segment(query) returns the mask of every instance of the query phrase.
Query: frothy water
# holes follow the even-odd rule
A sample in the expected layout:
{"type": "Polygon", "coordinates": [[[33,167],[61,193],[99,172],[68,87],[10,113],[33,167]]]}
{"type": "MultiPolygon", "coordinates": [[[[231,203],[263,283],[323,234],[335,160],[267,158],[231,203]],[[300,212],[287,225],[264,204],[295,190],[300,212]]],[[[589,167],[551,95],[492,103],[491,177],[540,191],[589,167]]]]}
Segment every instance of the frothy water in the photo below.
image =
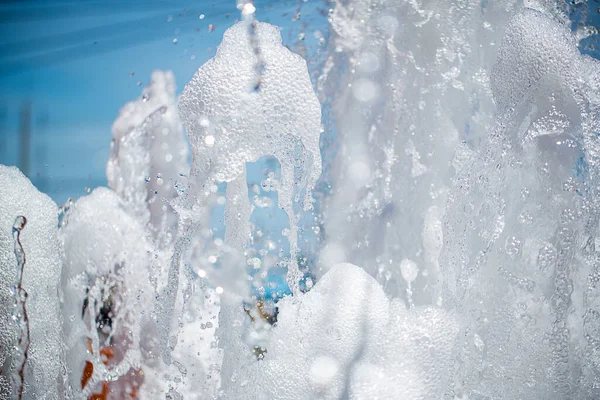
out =
{"type": "Polygon", "coordinates": [[[140,98],[126,105],[113,125],[113,143],[107,173],[110,188],[101,188],[59,209],[15,168],[0,166],[0,317],[0,398],[43,398],[408,399],[592,399],[600,397],[600,317],[599,200],[600,64],[577,50],[581,32],[571,32],[561,5],[552,1],[353,1],[337,1],[328,14],[330,29],[327,46],[310,77],[305,59],[284,47],[278,27],[263,22],[251,1],[238,3],[244,19],[227,29],[215,56],[198,69],[176,100],[174,74],[157,70],[140,98]],[[284,228],[279,237],[264,239],[254,212],[265,208],[266,225],[284,228]],[[249,185],[258,164],[267,178],[260,187],[249,185]],[[193,160],[188,165],[184,129],[193,160]],[[16,217],[28,222],[14,227],[16,217]]]}

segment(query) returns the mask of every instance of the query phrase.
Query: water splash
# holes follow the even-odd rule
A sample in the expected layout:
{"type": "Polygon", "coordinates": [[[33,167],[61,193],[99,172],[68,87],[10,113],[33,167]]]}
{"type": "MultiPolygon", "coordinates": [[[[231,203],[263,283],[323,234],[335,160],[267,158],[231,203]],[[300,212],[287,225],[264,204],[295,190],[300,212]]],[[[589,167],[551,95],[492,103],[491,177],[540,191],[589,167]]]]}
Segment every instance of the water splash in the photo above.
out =
{"type": "Polygon", "coordinates": [[[0,316],[3,322],[0,326],[0,394],[11,393],[16,399],[21,389],[23,398],[40,397],[46,393],[58,399],[70,391],[64,386],[61,366],[62,358],[61,316],[59,299],[60,277],[60,258],[57,237],[57,206],[45,195],[39,192],[23,174],[13,167],[0,166],[0,316]],[[25,215],[27,219],[15,217],[25,215]]]}
{"type": "MultiPolygon", "coordinates": [[[[238,2],[243,21],[228,29],[215,57],[200,68],[184,90],[178,108],[194,154],[190,173],[179,181],[178,170],[154,146],[179,143],[180,135],[172,79],[160,73],[137,101],[125,106],[113,128],[114,142],[107,173],[112,190],[100,188],[64,209],[59,225],[64,252],[61,291],[65,351],[75,397],[118,395],[148,397],[309,398],[598,398],[600,367],[598,217],[599,62],[578,54],[578,33],[570,33],[558,2],[550,0],[480,2],[343,0],[335,2],[327,14],[332,29],[324,63],[313,72],[326,119],[324,143],[335,143],[335,149],[324,148],[330,161],[320,215],[312,215],[314,185],[321,172],[319,145],[321,111],[303,60],[284,48],[277,28],[257,21],[253,2],[238,2]],[[263,187],[275,191],[289,223],[290,260],[281,243],[265,244],[264,252],[288,269],[287,282],[294,294],[276,303],[257,298],[272,289],[255,249],[260,233],[252,224],[252,212],[276,198],[248,200],[261,190],[248,184],[254,162],[262,156],[274,156],[282,167],[279,183],[272,172],[263,187]],[[301,272],[297,263],[299,231],[307,227],[303,214],[314,220],[325,243],[315,264],[305,257],[312,276],[300,291],[301,272]],[[162,180],[174,189],[158,197],[162,180]],[[156,134],[168,125],[169,139],[156,134]],[[225,233],[219,232],[222,207],[225,233]],[[173,208],[154,207],[159,200],[173,208]],[[170,230],[169,240],[157,239],[170,230]]],[[[26,370],[33,379],[43,375],[44,358],[31,351],[26,370]]],[[[30,318],[32,350],[39,343],[46,320],[30,318]]],[[[32,245],[27,272],[45,282],[44,268],[31,268],[38,247],[32,245]]],[[[35,231],[34,208],[8,212],[30,216],[27,235],[35,231]]],[[[39,286],[31,286],[51,305],[50,296],[39,286]]],[[[51,237],[51,231],[36,231],[36,237],[51,237]]],[[[12,196],[0,204],[21,204],[12,196]]],[[[3,343],[13,333],[0,330],[3,343]]]]}
{"type": "MultiPolygon", "coordinates": [[[[261,78],[261,89],[254,92],[255,68],[258,57],[251,44],[247,21],[242,21],[226,31],[216,56],[200,68],[184,89],[179,104],[180,114],[192,147],[193,163],[184,214],[189,217],[183,221],[169,273],[169,283],[159,310],[163,327],[169,325],[178,291],[181,257],[200,226],[206,226],[213,190],[217,182],[227,182],[226,225],[226,244],[243,255],[249,232],[251,208],[247,194],[245,164],[256,160],[265,155],[274,155],[282,166],[279,200],[290,221],[290,261],[288,267],[288,280],[291,290],[297,293],[300,276],[296,260],[298,215],[294,208],[297,202],[300,209],[311,209],[313,200],[311,191],[321,171],[320,155],[318,143],[320,132],[320,108],[309,79],[305,61],[281,45],[281,37],[276,27],[263,23],[256,23],[255,35],[262,59],[266,66],[261,78]],[[304,196],[301,201],[294,198],[303,191],[304,196]]],[[[162,331],[163,347],[167,342],[167,333],[162,331]]],[[[168,361],[168,349],[162,358],[168,361]]]]}
{"type": "Polygon", "coordinates": [[[148,86],[144,88],[140,98],[125,105],[113,125],[113,139],[111,143],[111,153],[107,166],[107,176],[109,185],[124,201],[129,213],[144,225],[149,224],[157,247],[162,249],[170,245],[177,228],[177,217],[170,204],[177,196],[176,186],[183,184],[183,176],[190,170],[187,161],[188,151],[177,110],[175,91],[175,78],[172,72],[158,70],[153,72],[148,86]]]}

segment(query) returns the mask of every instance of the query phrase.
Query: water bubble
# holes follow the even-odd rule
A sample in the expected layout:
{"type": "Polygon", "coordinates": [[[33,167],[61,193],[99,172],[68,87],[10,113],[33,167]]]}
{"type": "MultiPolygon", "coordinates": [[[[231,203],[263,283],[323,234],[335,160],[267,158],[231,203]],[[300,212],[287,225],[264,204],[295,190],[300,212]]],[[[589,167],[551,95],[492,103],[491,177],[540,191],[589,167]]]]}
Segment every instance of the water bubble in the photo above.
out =
{"type": "Polygon", "coordinates": [[[17,216],[14,222],[13,227],[13,231],[15,231],[19,232],[26,226],[27,222],[27,218],[24,216],[17,216]]]}
{"type": "Polygon", "coordinates": [[[514,257],[520,253],[521,251],[521,240],[514,236],[511,236],[506,239],[505,246],[505,250],[508,255],[512,257],[514,257]]]}
{"type": "Polygon", "coordinates": [[[205,136],[204,142],[207,147],[213,147],[215,143],[215,137],[212,135],[209,135],[205,136]]]}
{"type": "Polygon", "coordinates": [[[252,2],[247,2],[242,6],[241,11],[242,16],[246,17],[251,15],[255,13],[256,9],[252,2]]]}
{"type": "Polygon", "coordinates": [[[354,97],[358,100],[362,102],[369,102],[373,100],[378,96],[379,92],[379,86],[374,82],[372,80],[361,78],[352,83],[352,93],[354,97]]]}
{"type": "Polygon", "coordinates": [[[363,161],[356,161],[351,163],[348,172],[349,176],[351,176],[356,187],[360,187],[366,185],[371,179],[371,169],[367,163],[363,161]]]}
{"type": "Polygon", "coordinates": [[[379,17],[378,22],[379,27],[386,35],[390,36],[394,36],[398,28],[399,24],[398,20],[394,17],[389,15],[386,15],[379,17]]]}
{"type": "Polygon", "coordinates": [[[407,259],[403,259],[400,264],[401,273],[404,280],[408,282],[413,282],[417,278],[419,270],[417,264],[413,261],[407,259]]]}
{"type": "Polygon", "coordinates": [[[374,53],[368,52],[364,52],[359,56],[358,66],[360,70],[366,73],[374,73],[379,69],[380,65],[379,58],[374,53]]]}

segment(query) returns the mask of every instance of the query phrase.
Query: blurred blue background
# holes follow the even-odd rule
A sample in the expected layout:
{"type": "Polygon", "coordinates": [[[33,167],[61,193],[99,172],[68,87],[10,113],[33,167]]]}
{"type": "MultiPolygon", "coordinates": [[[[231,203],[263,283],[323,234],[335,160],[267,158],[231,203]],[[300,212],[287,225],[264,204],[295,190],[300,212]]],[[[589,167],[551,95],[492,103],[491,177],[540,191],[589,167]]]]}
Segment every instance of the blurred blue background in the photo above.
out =
{"type": "MultiPolygon", "coordinates": [[[[199,66],[212,57],[225,29],[232,25],[239,16],[235,0],[208,1],[154,0],[65,0],[61,1],[3,1],[0,5],[0,164],[17,165],[40,190],[47,193],[60,205],[69,197],[80,197],[89,189],[106,184],[105,165],[108,158],[112,123],[125,103],[139,97],[154,68],[174,70],[180,92],[199,66]]],[[[280,26],[285,45],[307,57],[309,68],[314,71],[327,43],[318,44],[318,35],[328,36],[327,10],[333,5],[327,0],[274,0],[255,2],[258,19],[280,26]],[[299,33],[305,33],[307,38],[300,40],[299,33]]],[[[599,1],[579,2],[567,1],[574,28],[582,24],[600,26],[599,1]]],[[[598,57],[596,35],[582,42],[582,51],[598,57]]]]}

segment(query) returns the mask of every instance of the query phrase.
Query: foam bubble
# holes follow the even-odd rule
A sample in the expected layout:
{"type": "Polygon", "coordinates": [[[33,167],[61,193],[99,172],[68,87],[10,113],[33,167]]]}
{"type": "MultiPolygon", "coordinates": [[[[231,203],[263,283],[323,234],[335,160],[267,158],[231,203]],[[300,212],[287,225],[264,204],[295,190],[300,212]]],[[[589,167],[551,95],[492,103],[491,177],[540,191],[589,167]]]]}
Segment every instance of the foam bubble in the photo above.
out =
{"type": "MultiPolygon", "coordinates": [[[[294,158],[301,156],[300,160],[305,171],[305,184],[309,192],[321,171],[321,163],[319,145],[321,111],[307,72],[306,63],[302,58],[281,45],[281,36],[277,27],[266,23],[256,23],[255,34],[264,68],[260,76],[260,84],[254,88],[257,58],[251,46],[247,22],[239,22],[227,30],[217,50],[216,56],[203,65],[185,87],[179,102],[180,113],[193,149],[195,169],[220,181],[229,181],[235,179],[244,172],[244,164],[266,155],[275,155],[282,165],[293,164],[294,158]],[[215,138],[208,141],[204,138],[211,136],[215,138]]],[[[291,177],[285,176],[287,190],[292,190],[291,177]]]]}
{"type": "Polygon", "coordinates": [[[145,239],[145,233],[141,225],[125,211],[122,200],[115,192],[106,188],[97,188],[93,192],[74,203],[67,216],[67,221],[60,231],[65,256],[62,277],[64,294],[63,314],[70,317],[64,323],[67,354],[67,366],[72,372],[69,377],[76,394],[85,389],[87,394],[96,381],[98,374],[86,388],[81,387],[81,378],[86,361],[91,361],[98,373],[104,366],[99,350],[109,344],[115,356],[110,368],[116,377],[125,375],[131,367],[138,367],[141,363],[140,343],[145,311],[152,303],[154,289],[150,282],[150,261],[148,255],[149,246],[145,239]]]}
{"type": "Polygon", "coordinates": [[[26,217],[27,223],[21,234],[21,241],[26,258],[23,274],[23,287],[28,293],[25,305],[28,314],[30,337],[29,357],[24,369],[25,388],[23,395],[27,398],[62,398],[64,389],[61,364],[62,355],[61,342],[61,335],[62,322],[58,296],[60,285],[61,263],[57,233],[57,205],[47,196],[39,192],[17,168],[0,165],[0,321],[0,366],[4,366],[0,378],[0,393],[17,393],[17,387],[10,388],[11,374],[16,374],[9,349],[13,349],[17,342],[17,331],[15,323],[11,317],[15,302],[11,289],[17,284],[16,280],[17,262],[14,251],[12,228],[16,217],[21,215],[26,217]]]}
{"type": "MultiPolygon", "coordinates": [[[[364,398],[372,394],[398,395],[402,394],[412,395],[402,398],[413,399],[437,398],[443,394],[445,380],[443,370],[449,365],[452,346],[457,330],[455,320],[440,309],[419,309],[410,312],[396,301],[389,303],[380,285],[360,268],[351,264],[339,264],[332,267],[317,283],[310,292],[298,298],[290,298],[280,301],[277,325],[272,329],[264,360],[250,364],[239,363],[231,373],[246,384],[242,386],[228,385],[225,394],[228,398],[236,399],[251,396],[282,399],[340,398],[345,392],[351,398],[364,398]]],[[[243,348],[243,343],[233,347],[243,348]]]]}

